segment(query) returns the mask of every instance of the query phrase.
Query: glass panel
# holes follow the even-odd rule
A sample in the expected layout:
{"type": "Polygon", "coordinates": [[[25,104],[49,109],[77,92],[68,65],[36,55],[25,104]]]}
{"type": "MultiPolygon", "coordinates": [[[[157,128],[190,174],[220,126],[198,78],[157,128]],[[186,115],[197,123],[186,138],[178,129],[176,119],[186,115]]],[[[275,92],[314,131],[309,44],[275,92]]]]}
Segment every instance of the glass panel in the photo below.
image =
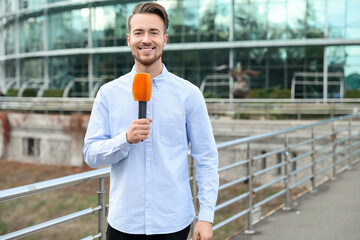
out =
{"type": "Polygon", "coordinates": [[[103,83],[113,80],[131,71],[131,69],[134,63],[133,58],[130,53],[123,53],[119,54],[111,54],[95,55],[93,60],[94,64],[94,76],[97,80],[103,83]]]}
{"type": "Polygon", "coordinates": [[[68,56],[66,57],[53,57],[49,59],[49,68],[50,88],[64,89],[68,83],[72,80],[76,80],[71,91],[70,95],[76,97],[83,96],[84,91],[87,95],[88,91],[88,56],[68,56]],[[79,95],[72,95],[75,91],[79,95]]]}
{"type": "Polygon", "coordinates": [[[200,24],[199,31],[200,41],[213,41],[216,39],[214,29],[215,29],[215,25],[216,9],[215,10],[216,5],[215,0],[204,0],[203,2],[202,0],[199,10],[199,20],[200,24]]]}
{"type": "Polygon", "coordinates": [[[345,26],[345,4],[345,0],[328,0],[328,23],[329,31],[333,28],[340,28],[345,26]]]}
{"type": "Polygon", "coordinates": [[[87,7],[83,9],[78,9],[65,12],[55,13],[51,14],[48,19],[49,21],[48,25],[49,39],[49,49],[55,49],[78,48],[83,48],[87,46],[87,37],[88,21],[88,17],[89,11],[87,7]]]}
{"type": "Polygon", "coordinates": [[[5,77],[8,78],[15,78],[16,68],[16,64],[15,60],[7,60],[9,61],[5,61],[5,77]]]}
{"type": "Polygon", "coordinates": [[[215,21],[215,41],[227,41],[229,38],[230,15],[230,10],[231,12],[230,5],[230,1],[228,0],[216,0],[216,5],[215,12],[216,10],[215,21]]]}
{"type": "Polygon", "coordinates": [[[356,28],[347,28],[346,31],[346,38],[349,39],[360,39],[360,27],[356,28]]]}
{"type": "Polygon", "coordinates": [[[345,68],[345,72],[346,82],[345,80],[346,85],[346,89],[360,89],[360,46],[350,46],[346,47],[346,55],[347,55],[345,68]]]}
{"type": "Polygon", "coordinates": [[[127,44],[126,38],[127,30],[127,20],[126,16],[127,10],[126,5],[114,5],[116,6],[111,6],[97,7],[92,10],[92,27],[93,43],[93,47],[119,46],[123,46],[127,44]]]}
{"type": "Polygon", "coordinates": [[[20,22],[20,34],[21,36],[19,40],[20,40],[20,52],[28,52],[39,51],[44,49],[43,44],[43,24],[44,18],[45,17],[42,16],[38,17],[32,17],[27,19],[20,22]]]}
{"type": "Polygon", "coordinates": [[[304,38],[305,36],[305,32],[306,26],[305,22],[306,8],[306,2],[304,1],[289,1],[287,5],[287,38],[290,39],[295,39],[304,38]]]}
{"type": "Polygon", "coordinates": [[[307,30],[306,35],[307,38],[320,38],[324,36],[324,31],[325,11],[325,1],[323,0],[318,0],[314,1],[308,1],[306,15],[307,30]]]}
{"type": "Polygon", "coordinates": [[[29,83],[29,87],[31,87],[32,83],[38,83],[34,85],[38,86],[42,85],[43,81],[44,71],[44,59],[24,59],[20,61],[21,69],[21,83],[25,83],[25,82],[29,83]]]}
{"type": "Polygon", "coordinates": [[[183,3],[183,21],[184,33],[183,31],[184,37],[184,42],[197,42],[199,41],[199,37],[198,33],[199,29],[199,13],[198,9],[199,9],[198,1],[192,0],[184,0],[183,3]]]}
{"type": "Polygon", "coordinates": [[[268,18],[269,30],[267,34],[267,39],[281,39],[286,38],[285,32],[286,26],[286,14],[287,10],[286,3],[284,2],[269,2],[268,14],[268,18]]]}
{"type": "Polygon", "coordinates": [[[15,52],[15,26],[13,25],[8,25],[4,30],[5,48],[5,54],[7,55],[16,53],[15,52]]]}
{"type": "Polygon", "coordinates": [[[360,16],[359,18],[360,1],[358,0],[347,0],[347,17],[346,21],[347,27],[360,27],[360,16]]]}
{"type": "Polygon", "coordinates": [[[46,0],[20,0],[19,2],[20,6],[19,4],[20,9],[28,9],[35,8],[46,3],[46,0]]]}
{"type": "Polygon", "coordinates": [[[169,16],[170,24],[168,31],[169,35],[168,39],[169,43],[173,43],[184,42],[183,35],[184,32],[183,17],[182,1],[174,1],[172,2],[168,2],[168,9],[167,11],[169,16]]]}

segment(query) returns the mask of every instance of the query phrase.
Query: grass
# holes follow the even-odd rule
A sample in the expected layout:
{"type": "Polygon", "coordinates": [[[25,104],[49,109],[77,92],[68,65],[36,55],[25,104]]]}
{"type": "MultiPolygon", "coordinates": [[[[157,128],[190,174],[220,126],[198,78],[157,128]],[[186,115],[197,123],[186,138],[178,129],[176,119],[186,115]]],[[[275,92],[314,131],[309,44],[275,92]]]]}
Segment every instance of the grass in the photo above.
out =
{"type": "MultiPolygon", "coordinates": [[[[98,206],[97,201],[98,181],[90,181],[82,184],[31,196],[6,202],[0,204],[0,235],[15,231],[24,228],[91,207],[98,206]]],[[[42,181],[90,170],[90,168],[63,167],[46,165],[37,165],[4,161],[0,161],[0,190],[42,181]]],[[[94,215],[87,216],[58,226],[24,238],[30,240],[60,239],[65,240],[81,239],[90,235],[94,235],[98,232],[97,213],[94,215]]],[[[246,216],[243,216],[220,228],[214,232],[214,240],[222,240],[227,238],[238,232],[246,227],[246,216]]],[[[235,203],[216,212],[214,225],[226,219],[247,208],[247,202],[245,198],[235,203]]],[[[247,184],[241,183],[232,187],[220,191],[218,200],[218,204],[226,201],[247,191],[247,184]]],[[[279,186],[265,189],[253,196],[253,202],[255,203],[278,192],[283,187],[279,186]]],[[[266,214],[284,203],[284,197],[279,197],[262,206],[262,213],[266,214]]],[[[108,178],[105,182],[106,193],[108,193],[109,185],[108,178]]],[[[291,194],[296,194],[304,189],[296,189],[291,194]]]]}

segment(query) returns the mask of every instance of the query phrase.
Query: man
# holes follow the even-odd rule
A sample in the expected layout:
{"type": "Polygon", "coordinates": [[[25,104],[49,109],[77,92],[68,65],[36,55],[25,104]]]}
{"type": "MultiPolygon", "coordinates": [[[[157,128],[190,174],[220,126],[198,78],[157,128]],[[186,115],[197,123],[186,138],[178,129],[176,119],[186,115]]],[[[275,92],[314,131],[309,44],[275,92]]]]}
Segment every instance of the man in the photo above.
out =
{"type": "Polygon", "coordinates": [[[95,99],[87,131],[83,150],[86,163],[92,167],[99,167],[107,164],[111,164],[110,183],[110,194],[107,239],[157,239],[186,240],[191,224],[195,216],[188,176],[188,149],[191,144],[191,153],[196,162],[200,209],[197,223],[194,230],[193,239],[209,240],[213,236],[212,225],[219,182],[217,170],[218,166],[218,155],[204,99],[198,88],[189,82],[170,73],[162,63],[162,53],[167,41],[168,16],[164,8],[156,2],[138,3],[128,21],[129,32],[127,35],[128,45],[131,49],[135,64],[131,72],[101,87],[95,99]],[[132,81],[137,72],[149,73],[152,79],[152,96],[147,105],[147,119],[138,119],[138,103],[132,99],[132,81]]]}

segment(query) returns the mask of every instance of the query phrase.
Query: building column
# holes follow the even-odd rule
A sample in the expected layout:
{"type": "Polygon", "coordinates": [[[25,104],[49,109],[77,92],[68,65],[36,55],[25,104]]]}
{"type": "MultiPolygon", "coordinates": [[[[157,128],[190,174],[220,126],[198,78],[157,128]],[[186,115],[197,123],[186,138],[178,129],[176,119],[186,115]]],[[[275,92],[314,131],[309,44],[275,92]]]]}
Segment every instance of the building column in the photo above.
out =
{"type": "MultiPolygon", "coordinates": [[[[325,104],[327,102],[328,94],[328,76],[327,57],[327,48],[328,47],[324,46],[323,65],[323,99],[325,104]]],[[[324,35],[324,39],[326,39],[328,35],[328,0],[325,0],[325,16],[324,35]]]]}
{"type": "MultiPolygon", "coordinates": [[[[91,97],[91,95],[93,88],[93,54],[90,53],[88,57],[88,96],[91,97]]],[[[88,22],[88,45],[87,43],[88,48],[92,48],[93,44],[92,43],[92,19],[91,8],[91,4],[89,4],[88,7],[89,11],[88,22]]]]}
{"type": "MultiPolygon", "coordinates": [[[[231,0],[230,13],[230,20],[229,37],[229,41],[232,42],[234,41],[234,0],[231,0]]],[[[229,51],[229,67],[232,71],[234,67],[234,51],[236,51],[232,48],[230,48],[229,51]]],[[[234,80],[232,76],[230,74],[229,79],[229,99],[233,99],[233,94],[234,80]]]]}
{"type": "MultiPolygon", "coordinates": [[[[5,21],[4,19],[0,19],[0,56],[5,56],[5,45],[4,28],[5,21]]],[[[0,61],[0,91],[1,93],[5,93],[4,90],[5,92],[4,86],[5,88],[5,61],[0,61]]],[[[4,0],[0,0],[0,16],[3,15],[5,8],[4,0]]]]}
{"type": "MultiPolygon", "coordinates": [[[[46,53],[48,50],[48,13],[47,9],[44,9],[43,15],[44,13],[43,28],[43,48],[46,53]]],[[[44,88],[47,89],[48,89],[50,84],[49,73],[49,58],[46,56],[45,55],[44,62],[44,84],[44,88]]]]}
{"type": "Polygon", "coordinates": [[[19,55],[20,53],[20,39],[19,20],[19,1],[14,1],[14,11],[18,12],[17,13],[15,17],[15,46],[16,64],[16,76],[15,74],[16,82],[16,87],[19,88],[20,88],[21,84],[21,80],[20,59],[19,55]]]}

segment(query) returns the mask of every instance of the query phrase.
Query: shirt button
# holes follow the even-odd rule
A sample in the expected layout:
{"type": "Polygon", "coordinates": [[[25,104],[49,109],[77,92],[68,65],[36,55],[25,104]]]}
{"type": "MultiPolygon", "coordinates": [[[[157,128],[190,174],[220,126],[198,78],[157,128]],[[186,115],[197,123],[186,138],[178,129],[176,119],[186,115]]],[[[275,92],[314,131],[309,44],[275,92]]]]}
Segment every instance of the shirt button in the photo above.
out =
{"type": "Polygon", "coordinates": [[[150,114],[150,111],[147,111],[147,114],[150,114]]]}
{"type": "Polygon", "coordinates": [[[150,184],[150,181],[147,181],[147,184],[150,184]]]}
{"type": "Polygon", "coordinates": [[[150,208],[150,205],[147,205],[146,208],[150,208]]]}
{"type": "Polygon", "coordinates": [[[148,158],[146,159],[149,161],[152,159],[148,158]]]}

